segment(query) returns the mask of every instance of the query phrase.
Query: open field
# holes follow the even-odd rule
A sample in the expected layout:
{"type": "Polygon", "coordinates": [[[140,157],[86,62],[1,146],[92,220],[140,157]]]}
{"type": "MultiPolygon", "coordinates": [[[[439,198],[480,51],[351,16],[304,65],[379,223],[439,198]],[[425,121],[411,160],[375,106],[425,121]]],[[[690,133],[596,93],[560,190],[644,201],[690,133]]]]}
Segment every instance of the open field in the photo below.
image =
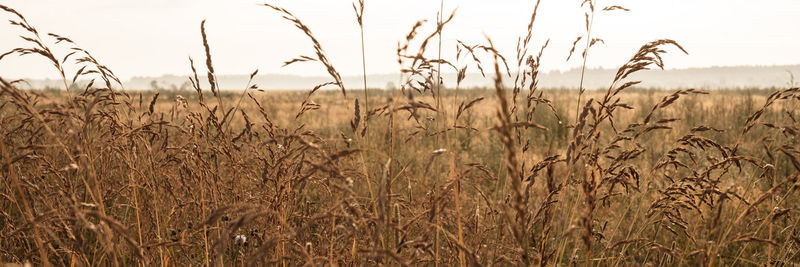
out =
{"type": "MultiPolygon", "coordinates": [[[[120,88],[118,78],[88,52],[74,46],[79,72],[66,75],[59,56],[54,56],[36,30],[11,8],[0,5],[23,29],[33,48],[12,53],[40,55],[52,60],[63,77],[64,90],[21,90],[22,82],[0,78],[0,248],[0,262],[71,266],[120,265],[345,266],[624,265],[790,265],[800,263],[800,130],[800,88],[713,91],[640,89],[625,77],[636,71],[664,66],[659,55],[666,49],[683,50],[675,41],[665,39],[646,44],[624,65],[606,91],[554,90],[537,88],[538,57],[503,58],[490,43],[463,47],[464,57],[484,54],[493,60],[480,62],[495,87],[479,90],[440,87],[437,66],[453,63],[428,57],[423,51],[441,30],[410,35],[398,49],[398,60],[403,67],[401,90],[373,90],[346,88],[310,31],[288,11],[268,5],[308,34],[318,55],[297,60],[322,64],[330,75],[329,90],[263,91],[248,83],[242,91],[220,91],[217,87],[206,32],[201,28],[207,60],[192,62],[191,90],[140,91],[120,88]],[[93,80],[89,85],[75,86],[77,80],[93,80]],[[508,64],[520,67],[520,72],[506,69],[508,64]]],[[[73,46],[72,40],[48,34],[62,45],[73,46]]]]}
{"type": "MultiPolygon", "coordinates": [[[[45,240],[53,261],[93,263],[138,261],[201,264],[209,257],[231,263],[260,261],[298,263],[309,261],[340,264],[390,262],[423,263],[439,259],[442,264],[457,264],[459,247],[478,263],[520,261],[514,227],[514,187],[505,164],[507,150],[495,131],[497,99],[492,90],[448,92],[441,113],[419,108],[419,124],[404,111],[396,111],[392,130],[392,112],[378,111],[353,132],[351,125],[353,110],[337,91],[320,91],[309,100],[322,106],[295,119],[305,92],[253,92],[242,101],[239,114],[217,131],[220,118],[201,106],[196,92],[161,92],[155,102],[151,91],[116,96],[121,105],[112,105],[112,99],[88,95],[75,102],[77,113],[62,102],[63,92],[23,92],[4,87],[2,111],[5,167],[3,259],[17,261],[36,257],[36,239],[45,240]],[[484,98],[462,113],[447,135],[435,130],[439,119],[450,125],[458,104],[484,98]],[[246,236],[248,245],[236,244],[236,235],[246,236]],[[29,214],[35,218],[35,227],[24,218],[29,214]],[[432,247],[439,235],[439,250],[432,247]],[[28,114],[29,105],[39,115],[28,114]],[[459,223],[463,239],[458,242],[459,223]]],[[[586,213],[582,178],[597,172],[596,205],[592,212],[592,257],[610,264],[649,261],[683,264],[706,261],[706,251],[718,248],[721,262],[757,262],[772,257],[787,261],[797,261],[796,230],[797,218],[795,133],[790,117],[799,115],[792,101],[779,101],[764,110],[758,123],[746,123],[750,114],[763,109],[769,90],[715,92],[684,97],[655,113],[651,121],[678,119],[661,125],[671,127],[642,133],[651,126],[636,126],[632,132],[615,134],[606,124],[599,131],[602,158],[589,168],[565,160],[572,137],[575,91],[544,91],[563,123],[543,104],[538,105],[532,117],[543,129],[514,128],[514,148],[522,174],[524,225],[533,258],[543,256],[538,250],[549,251],[549,261],[581,263],[583,250],[581,223],[586,213]],[[609,142],[622,136],[633,139],[618,141],[616,148],[609,142]],[[755,126],[742,136],[744,125],[755,126]]],[[[619,97],[634,108],[614,115],[619,129],[644,120],[654,105],[673,92],[657,90],[634,90],[619,97]]],[[[392,104],[393,92],[376,90],[369,101],[375,105],[392,104]]],[[[220,99],[225,106],[237,103],[240,95],[226,92],[220,99]]],[[[602,97],[602,92],[587,91],[588,98],[602,97]]],[[[212,110],[218,103],[205,99],[212,110]]]]}

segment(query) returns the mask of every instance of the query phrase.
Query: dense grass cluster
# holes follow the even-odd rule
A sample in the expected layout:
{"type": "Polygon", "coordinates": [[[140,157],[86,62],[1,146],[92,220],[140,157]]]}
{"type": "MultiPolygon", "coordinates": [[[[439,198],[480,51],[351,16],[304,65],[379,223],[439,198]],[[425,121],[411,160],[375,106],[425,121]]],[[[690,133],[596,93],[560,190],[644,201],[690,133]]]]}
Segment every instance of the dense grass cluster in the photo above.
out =
{"type": "MultiPolygon", "coordinates": [[[[800,260],[800,184],[799,89],[723,91],[637,89],[628,76],[638,71],[662,66],[665,49],[684,50],[673,40],[659,40],[643,45],[619,71],[606,90],[543,90],[537,87],[540,58],[547,44],[529,50],[539,1],[513,58],[503,56],[488,38],[482,45],[460,42],[457,59],[428,58],[453,14],[437,18],[434,32],[422,32],[424,21],[415,24],[396,50],[403,83],[397,91],[367,90],[365,81],[362,95],[347,88],[310,29],[287,10],[266,4],[308,35],[316,53],[285,62],[320,62],[332,79],[306,92],[264,92],[249,83],[242,92],[221,91],[216,83],[209,36],[201,24],[207,74],[202,76],[191,59],[193,91],[146,92],[123,89],[115,74],[70,39],[56,34],[42,34],[13,9],[0,5],[30,47],[17,48],[0,56],[37,54],[50,60],[63,79],[64,91],[21,90],[25,81],[0,79],[0,262],[30,262],[40,265],[444,265],[684,265],[797,264],[800,260]],[[458,89],[470,66],[494,82],[494,88],[483,90],[458,89]],[[457,81],[440,81],[442,66],[458,72],[457,81]],[[68,49],[68,55],[54,55],[52,45],[68,49]]],[[[598,7],[586,0],[586,34],[575,41],[585,65],[590,48],[603,40],[590,36],[595,12],[627,10],[620,6],[598,7]]],[[[363,25],[364,1],[354,3],[357,25],[363,25]]]]}

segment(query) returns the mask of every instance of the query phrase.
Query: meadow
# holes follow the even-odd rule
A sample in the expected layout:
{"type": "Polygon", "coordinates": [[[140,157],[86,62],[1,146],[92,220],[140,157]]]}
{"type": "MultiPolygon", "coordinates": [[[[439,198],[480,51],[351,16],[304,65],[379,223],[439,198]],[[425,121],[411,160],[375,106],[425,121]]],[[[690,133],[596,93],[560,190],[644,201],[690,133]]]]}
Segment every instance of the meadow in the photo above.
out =
{"type": "MultiPolygon", "coordinates": [[[[263,91],[254,84],[244,84],[241,90],[222,90],[216,85],[209,37],[200,23],[206,58],[190,62],[192,91],[124,89],[113,72],[67,37],[40,32],[14,9],[0,5],[30,47],[18,48],[0,56],[33,55],[49,59],[63,79],[63,90],[24,89],[25,81],[0,78],[0,176],[0,262],[66,266],[129,265],[333,266],[416,265],[436,266],[547,265],[651,266],[792,265],[800,263],[800,197],[800,161],[799,88],[704,91],[696,89],[646,89],[627,77],[640,70],[664,67],[661,53],[684,50],[677,42],[665,39],[644,44],[618,72],[610,87],[597,90],[537,88],[540,48],[529,43],[536,12],[514,58],[495,50],[489,37],[484,44],[461,44],[457,59],[428,58],[450,17],[440,15],[432,32],[423,32],[419,22],[398,45],[401,87],[393,91],[345,86],[312,31],[286,9],[266,5],[307,34],[316,54],[286,62],[322,64],[332,81],[304,91],[263,91]],[[464,58],[496,85],[492,88],[464,90],[458,87],[467,71],[464,58]],[[458,71],[457,81],[438,82],[442,67],[458,71]],[[70,53],[57,56],[51,46],[65,46],[70,53]]],[[[587,15],[587,36],[576,41],[575,56],[585,58],[594,44],[587,15]]],[[[354,3],[357,25],[363,24],[364,1],[354,3]]],[[[586,9],[593,16],[602,9],[587,0],[586,9]]]]}

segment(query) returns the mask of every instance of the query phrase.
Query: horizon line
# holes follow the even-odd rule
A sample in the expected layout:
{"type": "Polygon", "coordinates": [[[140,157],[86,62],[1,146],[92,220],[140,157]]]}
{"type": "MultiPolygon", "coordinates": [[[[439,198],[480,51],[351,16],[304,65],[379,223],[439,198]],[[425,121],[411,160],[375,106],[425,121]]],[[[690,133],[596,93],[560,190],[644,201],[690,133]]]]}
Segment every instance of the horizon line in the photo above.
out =
{"type": "MultiPolygon", "coordinates": [[[[655,68],[646,71],[678,71],[704,69],[745,68],[765,68],[788,67],[800,67],[800,62],[795,64],[749,65],[715,65],[700,67],[668,68],[661,69],[655,68]]],[[[120,80],[129,81],[138,78],[153,78],[173,76],[181,77],[193,74],[187,72],[186,74],[165,73],[158,75],[131,75],[129,78],[120,80]]],[[[280,76],[309,78],[324,77],[328,77],[323,73],[316,75],[288,74],[273,72],[271,73],[259,73],[254,77],[271,75],[280,76]]],[[[553,69],[545,71],[541,71],[541,74],[563,73],[580,70],[580,67],[565,69],[553,69]]],[[[28,80],[59,80],[62,78],[55,76],[50,77],[35,78],[25,77],[21,78],[15,77],[11,79],[28,80]]],[[[599,66],[593,67],[586,67],[586,70],[601,70],[599,71],[615,70],[619,68],[611,68],[599,66]]],[[[216,74],[217,77],[226,76],[248,76],[251,74],[245,73],[226,73],[224,74],[216,74]]],[[[366,76],[398,75],[399,72],[369,73],[366,76]]],[[[342,77],[359,77],[364,76],[361,74],[343,74],[342,77]]],[[[456,74],[456,72],[447,71],[443,71],[442,74],[456,74]]],[[[518,70],[511,69],[511,74],[516,73],[518,70]]],[[[466,72],[470,74],[479,73],[479,71],[466,72]]],[[[486,75],[495,73],[487,70],[486,75]]],[[[206,78],[207,74],[197,75],[206,78]]]]}

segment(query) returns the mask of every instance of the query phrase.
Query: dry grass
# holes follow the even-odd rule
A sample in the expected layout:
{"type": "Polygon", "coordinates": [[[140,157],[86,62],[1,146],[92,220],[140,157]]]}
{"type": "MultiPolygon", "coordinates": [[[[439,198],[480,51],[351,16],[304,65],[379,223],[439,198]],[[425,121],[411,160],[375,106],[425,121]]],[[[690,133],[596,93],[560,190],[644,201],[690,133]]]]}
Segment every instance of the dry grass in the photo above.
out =
{"type": "MultiPolygon", "coordinates": [[[[496,85],[492,90],[464,90],[457,87],[468,67],[445,59],[425,57],[454,15],[438,17],[434,31],[422,33],[424,21],[417,23],[397,49],[403,87],[396,91],[364,90],[363,98],[347,91],[316,38],[302,22],[285,9],[269,5],[310,37],[317,57],[302,56],[288,62],[315,61],[325,66],[333,80],[306,92],[263,92],[250,83],[240,92],[225,92],[216,87],[209,43],[215,39],[200,25],[213,101],[206,98],[192,60],[194,91],[124,91],[115,75],[70,39],[52,33],[45,39],[15,10],[1,5],[31,45],[0,56],[36,54],[50,59],[63,78],[65,91],[20,90],[18,81],[0,80],[0,123],[3,186],[0,190],[0,261],[49,265],[457,265],[691,265],[796,264],[800,262],[799,195],[800,156],[798,117],[800,89],[703,92],[691,89],[673,91],[637,89],[627,75],[649,67],[664,67],[660,56],[668,46],[683,50],[674,40],[658,40],[645,45],[623,66],[607,90],[541,90],[537,85],[539,62],[547,44],[529,50],[537,9],[533,11],[527,34],[522,37],[516,56],[507,61],[487,37],[485,45],[460,42],[457,63],[468,57],[481,74],[488,65],[496,85]],[[455,89],[443,89],[439,81],[442,66],[459,72],[455,89]],[[62,66],[73,58],[80,70],[69,79],[62,66]],[[47,45],[68,45],[71,54],[55,56],[47,45]],[[73,90],[78,79],[93,81],[81,90],[73,90]],[[513,80],[513,87],[503,86],[506,79],[513,80]],[[521,71],[511,74],[509,63],[521,71]],[[317,90],[332,85],[337,90],[317,90]]],[[[588,0],[585,59],[591,46],[600,41],[589,38],[595,2],[588,0]]],[[[363,25],[364,0],[354,4],[358,25],[363,25]]]]}

